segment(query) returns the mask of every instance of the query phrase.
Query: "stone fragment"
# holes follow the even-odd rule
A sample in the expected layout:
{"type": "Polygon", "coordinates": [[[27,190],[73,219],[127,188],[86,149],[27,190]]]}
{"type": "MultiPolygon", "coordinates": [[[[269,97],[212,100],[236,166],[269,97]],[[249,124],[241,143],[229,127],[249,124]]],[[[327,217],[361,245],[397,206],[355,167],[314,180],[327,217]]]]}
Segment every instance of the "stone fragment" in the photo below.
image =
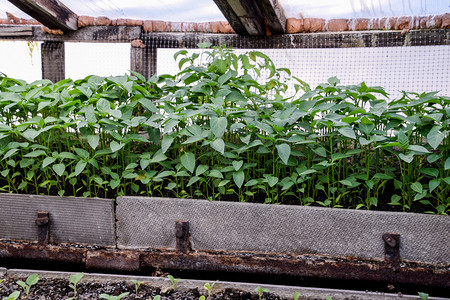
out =
{"type": "Polygon", "coordinates": [[[131,46],[135,48],[145,48],[145,45],[141,39],[135,39],[137,40],[133,40],[131,43],[131,46]]]}
{"type": "Polygon", "coordinates": [[[328,31],[338,32],[340,31],[344,31],[348,30],[348,20],[346,19],[332,19],[328,21],[327,27],[328,31]]]}
{"type": "Polygon", "coordinates": [[[212,31],[210,22],[206,22],[204,23],[198,23],[198,30],[199,32],[203,32],[205,33],[210,32],[212,31]]]}
{"type": "Polygon", "coordinates": [[[325,20],[320,18],[305,18],[304,20],[303,18],[304,31],[309,32],[318,32],[323,31],[325,24],[325,20]]]}
{"type": "Polygon", "coordinates": [[[450,27],[450,13],[447,13],[443,15],[442,16],[441,26],[439,26],[443,29],[449,29],[450,27]]]}
{"type": "Polygon", "coordinates": [[[51,29],[45,26],[41,26],[43,32],[50,34],[57,35],[62,35],[65,33],[62,30],[58,29],[51,29]]]}
{"type": "Polygon", "coordinates": [[[419,19],[419,28],[422,29],[426,29],[427,27],[427,23],[431,18],[431,16],[420,16],[419,19]]]}
{"type": "Polygon", "coordinates": [[[152,32],[153,30],[153,24],[152,20],[145,20],[143,23],[142,27],[143,27],[144,32],[152,32]]]}
{"type": "Polygon", "coordinates": [[[303,19],[292,18],[288,18],[286,22],[286,32],[289,33],[295,33],[302,32],[304,29],[303,23],[303,19]]]}
{"type": "Polygon", "coordinates": [[[158,20],[154,21],[152,21],[153,25],[153,32],[166,32],[167,30],[167,26],[166,22],[158,20]]]}
{"type": "Polygon", "coordinates": [[[183,25],[183,31],[186,32],[196,32],[197,30],[197,23],[193,22],[184,22],[183,25]]]}
{"type": "Polygon", "coordinates": [[[144,23],[143,22],[142,20],[128,19],[118,19],[116,20],[112,20],[111,25],[114,26],[140,26],[144,23]]]}
{"type": "Polygon", "coordinates": [[[234,30],[229,23],[230,22],[223,21],[221,22],[223,26],[222,25],[221,30],[223,30],[222,34],[223,33],[234,34],[235,32],[234,30]]]}
{"type": "Polygon", "coordinates": [[[370,19],[366,18],[359,18],[355,20],[354,26],[354,30],[356,31],[360,31],[367,30],[369,29],[369,25],[370,19]]]}
{"type": "Polygon", "coordinates": [[[109,18],[102,16],[100,17],[98,17],[94,18],[93,25],[96,26],[110,26],[111,24],[111,20],[109,18]]]}
{"type": "Polygon", "coordinates": [[[411,26],[411,17],[399,17],[396,22],[395,25],[395,30],[401,30],[412,27],[411,26]]]}
{"type": "Polygon", "coordinates": [[[212,34],[213,33],[219,33],[220,31],[220,22],[210,22],[210,26],[212,34]]]}
{"type": "Polygon", "coordinates": [[[79,16],[78,19],[78,27],[82,28],[80,27],[92,26],[94,22],[94,17],[88,16],[79,16]]]}
{"type": "Polygon", "coordinates": [[[437,16],[432,16],[427,22],[427,28],[429,29],[440,28],[442,24],[442,16],[440,15],[435,15],[437,16]]]}

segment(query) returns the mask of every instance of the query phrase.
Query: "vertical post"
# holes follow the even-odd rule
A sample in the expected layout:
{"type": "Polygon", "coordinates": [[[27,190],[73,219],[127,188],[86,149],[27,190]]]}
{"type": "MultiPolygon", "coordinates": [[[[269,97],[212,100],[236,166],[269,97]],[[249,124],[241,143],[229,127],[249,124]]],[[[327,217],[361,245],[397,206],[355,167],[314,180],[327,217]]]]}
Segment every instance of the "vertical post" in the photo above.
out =
{"type": "Polygon", "coordinates": [[[56,82],[65,79],[65,51],[64,42],[48,41],[42,43],[41,48],[42,74],[42,78],[51,80],[52,82],[56,82]]]}
{"type": "Polygon", "coordinates": [[[131,43],[130,58],[130,69],[142,75],[147,79],[156,74],[157,58],[157,48],[150,45],[146,45],[140,40],[135,40],[131,43]]]}

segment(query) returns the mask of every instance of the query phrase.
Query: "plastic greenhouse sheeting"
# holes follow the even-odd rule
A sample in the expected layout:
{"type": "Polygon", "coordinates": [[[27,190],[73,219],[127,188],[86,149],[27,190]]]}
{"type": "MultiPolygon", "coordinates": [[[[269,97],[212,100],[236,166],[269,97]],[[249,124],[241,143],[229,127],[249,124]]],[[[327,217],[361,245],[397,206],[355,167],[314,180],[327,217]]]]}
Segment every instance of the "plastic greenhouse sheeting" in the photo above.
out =
{"type": "MultiPolygon", "coordinates": [[[[114,19],[120,18],[147,19],[181,22],[194,22],[225,21],[225,18],[212,0],[177,0],[171,1],[149,0],[135,0],[131,1],[119,0],[59,0],[78,15],[99,16],[104,16],[114,19]]],[[[370,18],[400,16],[429,15],[442,14],[450,11],[449,2],[444,0],[344,0],[340,1],[330,0],[279,0],[287,17],[316,17],[328,19],[335,18],[370,18]]],[[[19,17],[31,18],[6,0],[0,0],[0,16],[4,16],[6,11],[19,17]]]]}

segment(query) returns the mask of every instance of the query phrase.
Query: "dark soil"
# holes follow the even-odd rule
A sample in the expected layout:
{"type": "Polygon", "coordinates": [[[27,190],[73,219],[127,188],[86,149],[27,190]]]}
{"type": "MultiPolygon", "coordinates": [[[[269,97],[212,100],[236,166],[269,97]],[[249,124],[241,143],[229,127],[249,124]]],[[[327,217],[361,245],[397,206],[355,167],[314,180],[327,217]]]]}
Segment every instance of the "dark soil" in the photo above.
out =
{"type": "MultiPolygon", "coordinates": [[[[205,291],[199,291],[195,289],[184,291],[171,290],[162,292],[159,288],[155,288],[144,283],[138,288],[138,294],[136,294],[134,285],[130,282],[121,281],[123,282],[104,282],[106,283],[90,282],[86,283],[80,282],[77,286],[77,300],[89,300],[100,299],[100,294],[104,293],[114,297],[126,292],[130,294],[121,299],[127,300],[136,299],[153,299],[154,296],[160,295],[161,299],[174,300],[189,300],[193,299],[197,300],[201,295],[205,295],[205,291]]],[[[35,300],[55,300],[66,299],[74,296],[73,289],[69,287],[69,281],[60,279],[50,280],[41,279],[37,284],[31,287],[30,294],[28,299],[35,300]]],[[[209,300],[223,299],[250,300],[259,300],[257,293],[253,294],[239,290],[230,289],[225,290],[206,298],[209,300]]],[[[15,291],[21,291],[21,297],[25,298],[25,293],[19,285],[14,281],[5,280],[0,285],[0,299],[9,295],[15,291]]],[[[284,299],[269,293],[264,293],[262,299],[271,300],[279,300],[284,299]]]]}

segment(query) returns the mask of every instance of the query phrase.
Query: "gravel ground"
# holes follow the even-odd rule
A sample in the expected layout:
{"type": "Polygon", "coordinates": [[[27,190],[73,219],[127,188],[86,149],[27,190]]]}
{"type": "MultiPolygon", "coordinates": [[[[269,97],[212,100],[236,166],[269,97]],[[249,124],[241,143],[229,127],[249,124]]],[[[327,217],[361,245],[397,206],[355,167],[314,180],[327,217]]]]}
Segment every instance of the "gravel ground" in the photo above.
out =
{"type": "MultiPolygon", "coordinates": [[[[128,282],[123,281],[121,282],[103,282],[105,283],[89,282],[85,283],[81,282],[77,285],[77,300],[87,300],[100,299],[100,294],[104,293],[112,296],[116,296],[129,291],[129,295],[121,299],[125,300],[134,299],[153,299],[154,296],[160,295],[161,299],[174,300],[188,300],[193,299],[197,300],[202,295],[207,295],[206,290],[200,291],[196,289],[179,291],[170,289],[162,290],[143,283],[138,290],[138,294],[135,293],[135,288],[133,284],[128,282]]],[[[28,299],[35,300],[56,300],[74,297],[73,289],[69,285],[69,281],[60,279],[50,280],[45,280],[41,279],[37,284],[31,287],[30,294],[28,299]]],[[[206,299],[211,300],[219,299],[254,300],[259,300],[259,295],[232,289],[227,289],[219,292],[206,299]]],[[[20,286],[15,281],[5,280],[0,285],[0,300],[9,295],[15,291],[21,291],[21,297],[25,298],[25,294],[20,286]]],[[[262,299],[272,300],[273,299],[284,299],[269,293],[264,293],[262,299]]]]}

